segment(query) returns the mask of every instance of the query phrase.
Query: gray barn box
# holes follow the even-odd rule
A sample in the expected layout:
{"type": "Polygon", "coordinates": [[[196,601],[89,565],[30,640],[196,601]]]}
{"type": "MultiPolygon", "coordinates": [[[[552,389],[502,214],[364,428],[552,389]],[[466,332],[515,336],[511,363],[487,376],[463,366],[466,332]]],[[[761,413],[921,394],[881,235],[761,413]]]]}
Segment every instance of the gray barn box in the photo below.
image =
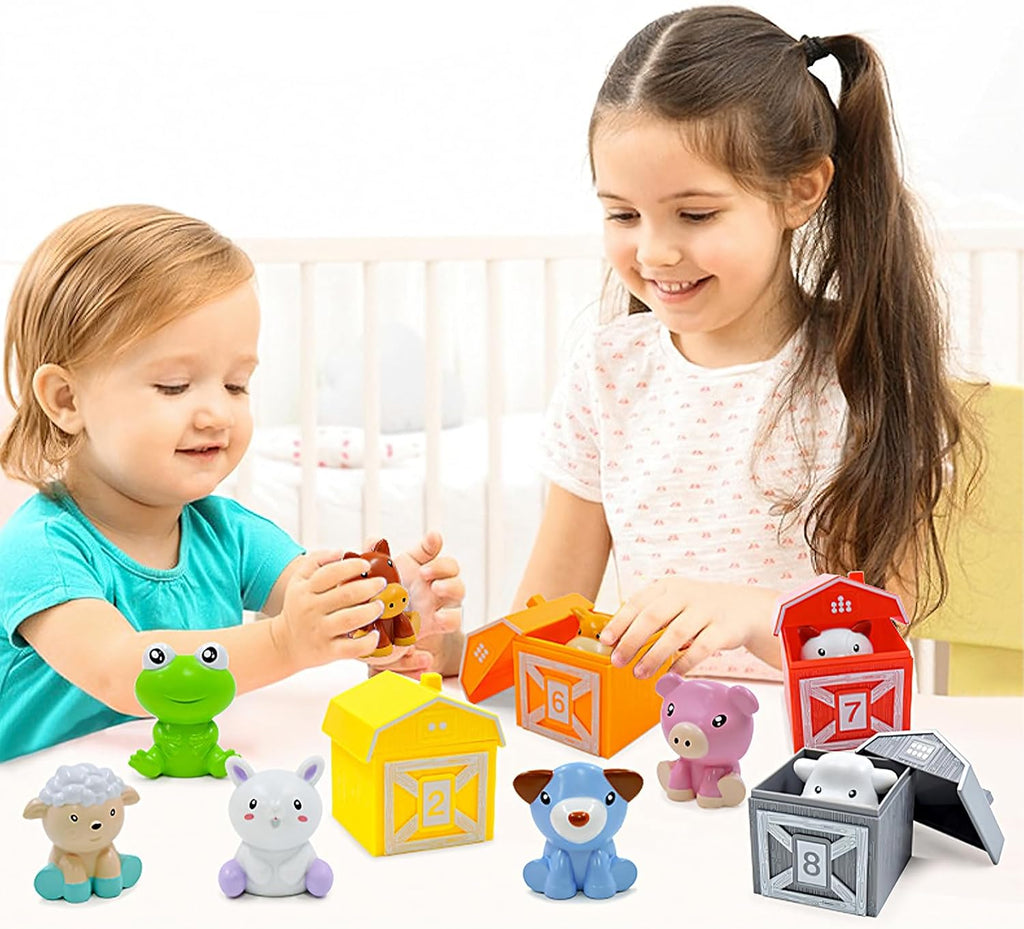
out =
{"type": "Polygon", "coordinates": [[[854,807],[800,796],[804,782],[793,772],[793,761],[801,757],[818,758],[825,752],[804,748],[750,792],[749,806],[754,892],[764,895],[838,911],[874,917],[879,912],[910,857],[914,819],[985,850],[996,864],[1004,840],[990,808],[991,796],[981,789],[969,763],[936,732],[892,732],[875,735],[856,750],[871,758],[876,767],[885,767],[897,773],[898,779],[881,800],[877,810],[858,810],[854,807]]]}

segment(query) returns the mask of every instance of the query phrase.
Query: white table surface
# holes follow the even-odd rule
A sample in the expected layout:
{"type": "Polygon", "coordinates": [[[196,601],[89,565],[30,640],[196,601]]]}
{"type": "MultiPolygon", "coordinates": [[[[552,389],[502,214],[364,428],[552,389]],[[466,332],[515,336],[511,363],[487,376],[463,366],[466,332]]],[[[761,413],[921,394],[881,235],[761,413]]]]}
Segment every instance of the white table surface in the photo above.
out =
{"type": "MultiPolygon", "coordinates": [[[[218,868],[233,855],[239,841],[226,816],[232,783],[211,778],[146,780],[126,765],[132,751],[150,746],[151,721],[132,722],[0,765],[0,821],[5,839],[0,845],[0,926],[144,927],[225,925],[252,927],[387,927],[407,920],[411,926],[537,926],[636,927],[652,925],[852,926],[857,918],[753,894],[747,805],[716,811],[668,801],[656,781],[656,762],[673,757],[656,727],[606,762],[517,727],[511,690],[480,704],[499,715],[507,745],[498,752],[494,840],[485,843],[377,858],[368,854],[330,815],[330,768],[318,785],[326,812],[312,841],[316,850],[334,869],[335,884],[327,898],[224,898],[217,885],[218,868]],[[554,767],[573,759],[638,770],[646,780],[615,840],[618,854],[636,862],[639,877],[633,888],[609,900],[552,901],[527,889],[521,877],[523,864],[541,854],[544,841],[510,782],[522,770],[554,767]],[[39,822],[22,819],[22,810],[60,765],[86,761],[111,768],[140,793],[140,803],[129,808],[116,847],[143,859],[140,883],[115,899],[72,904],[44,901],[33,891],[33,876],[45,864],[50,846],[39,822]]],[[[1017,698],[960,698],[914,695],[913,729],[937,729],[971,762],[982,785],[994,795],[994,811],[1006,839],[1001,862],[994,867],[982,851],[915,824],[913,856],[877,918],[878,925],[998,927],[1024,916],[1024,700],[1017,698]]],[[[243,754],[256,768],[292,768],[312,753],[330,758],[330,742],[320,729],[328,699],[365,678],[363,667],[351,662],[312,670],[238,699],[218,719],[222,746],[243,754]]],[[[791,756],[779,685],[753,684],[761,705],[751,748],[741,763],[748,791],[791,756]]],[[[449,679],[444,691],[462,699],[457,680],[449,679]]]]}

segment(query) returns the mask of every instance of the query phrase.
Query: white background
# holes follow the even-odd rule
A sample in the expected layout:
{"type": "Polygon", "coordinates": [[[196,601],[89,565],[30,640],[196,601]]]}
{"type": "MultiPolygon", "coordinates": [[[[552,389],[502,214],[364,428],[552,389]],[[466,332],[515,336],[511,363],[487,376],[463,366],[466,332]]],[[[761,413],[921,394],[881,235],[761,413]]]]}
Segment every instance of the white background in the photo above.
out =
{"type": "MultiPolygon", "coordinates": [[[[665,0],[551,0],[352,3],[342,0],[176,0],[172,3],[134,0],[0,0],[0,258],[19,262],[50,229],[83,210],[116,202],[154,202],[203,217],[232,237],[598,232],[599,221],[586,166],[586,128],[594,98],[611,59],[634,32],[675,5],[665,0]]],[[[794,35],[858,32],[877,45],[887,66],[912,182],[940,220],[1024,216],[1024,111],[1018,44],[1024,25],[1024,6],[991,0],[926,2],[922,0],[760,0],[755,7],[794,35]]],[[[830,81],[836,65],[827,59],[814,68],[830,81]]]]}

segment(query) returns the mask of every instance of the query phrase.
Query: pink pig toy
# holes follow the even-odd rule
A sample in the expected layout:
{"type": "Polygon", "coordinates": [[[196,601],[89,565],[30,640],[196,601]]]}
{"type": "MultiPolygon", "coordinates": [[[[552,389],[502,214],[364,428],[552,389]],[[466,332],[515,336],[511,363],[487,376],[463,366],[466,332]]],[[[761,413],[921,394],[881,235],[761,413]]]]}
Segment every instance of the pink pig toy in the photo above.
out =
{"type": "Polygon", "coordinates": [[[696,800],[699,806],[709,808],[738,805],[746,795],[745,785],[739,776],[739,760],[749,748],[753,730],[752,715],[760,708],[757,699],[749,689],[740,685],[729,686],[716,681],[685,679],[674,673],[667,673],[656,682],[656,692],[663,697],[661,724],[668,743],[679,756],[678,760],[660,762],[657,771],[659,780],[669,799],[676,801],[696,800]]]}

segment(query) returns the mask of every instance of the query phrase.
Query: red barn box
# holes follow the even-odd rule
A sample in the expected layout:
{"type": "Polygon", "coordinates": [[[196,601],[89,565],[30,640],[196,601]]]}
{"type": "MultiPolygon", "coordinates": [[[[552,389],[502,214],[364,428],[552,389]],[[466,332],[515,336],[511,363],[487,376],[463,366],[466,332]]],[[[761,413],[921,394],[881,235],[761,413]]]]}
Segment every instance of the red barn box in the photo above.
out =
{"type": "Polygon", "coordinates": [[[853,749],[877,733],[909,729],[912,685],[912,656],[896,625],[909,623],[898,596],[864,583],[861,572],[851,572],[850,576],[821,575],[807,585],[782,597],[777,608],[774,631],[782,640],[784,680],[794,751],[806,748],[829,750],[853,749]],[[818,631],[852,626],[867,620],[873,653],[809,659],[801,659],[801,628],[810,627],[818,631]]]}

